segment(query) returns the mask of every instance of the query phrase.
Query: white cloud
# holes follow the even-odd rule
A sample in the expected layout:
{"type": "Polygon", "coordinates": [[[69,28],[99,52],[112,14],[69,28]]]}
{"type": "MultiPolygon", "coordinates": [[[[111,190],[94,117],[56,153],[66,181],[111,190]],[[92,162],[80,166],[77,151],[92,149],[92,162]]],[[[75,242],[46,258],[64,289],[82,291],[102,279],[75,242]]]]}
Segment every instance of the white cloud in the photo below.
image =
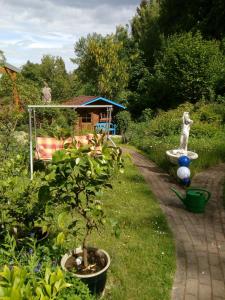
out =
{"type": "Polygon", "coordinates": [[[124,24],[128,23],[134,13],[140,0],[57,0],[0,0],[1,13],[0,24],[0,49],[4,51],[9,62],[18,66],[22,65],[28,60],[38,63],[44,54],[48,54],[62,56],[69,70],[73,68],[70,58],[74,56],[73,50],[74,44],[81,36],[85,36],[89,33],[94,32],[105,34],[115,31],[116,25],[124,24]]]}

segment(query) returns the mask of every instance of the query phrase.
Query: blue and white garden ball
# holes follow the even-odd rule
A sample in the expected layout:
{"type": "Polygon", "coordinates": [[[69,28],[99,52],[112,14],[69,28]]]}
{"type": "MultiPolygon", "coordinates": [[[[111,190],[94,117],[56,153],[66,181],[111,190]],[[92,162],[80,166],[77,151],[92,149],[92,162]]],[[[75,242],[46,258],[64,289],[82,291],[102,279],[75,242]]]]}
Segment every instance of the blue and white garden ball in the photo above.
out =
{"type": "Polygon", "coordinates": [[[180,178],[182,180],[186,178],[189,178],[191,173],[190,174],[190,169],[184,166],[180,167],[179,167],[177,171],[177,175],[179,179],[180,178]]]}
{"type": "Polygon", "coordinates": [[[178,162],[179,166],[182,166],[189,167],[190,163],[190,160],[187,156],[183,155],[179,157],[178,162]]]}
{"type": "Polygon", "coordinates": [[[185,186],[189,186],[191,183],[191,182],[190,178],[184,178],[182,181],[182,182],[185,186]]]}

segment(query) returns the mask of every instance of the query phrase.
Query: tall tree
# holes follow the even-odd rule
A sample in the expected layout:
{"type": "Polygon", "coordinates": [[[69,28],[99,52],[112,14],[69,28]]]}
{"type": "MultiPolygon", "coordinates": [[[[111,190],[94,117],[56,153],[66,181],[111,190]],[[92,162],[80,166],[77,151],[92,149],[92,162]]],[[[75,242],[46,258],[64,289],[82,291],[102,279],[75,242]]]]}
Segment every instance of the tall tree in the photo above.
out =
{"type": "Polygon", "coordinates": [[[147,66],[151,69],[153,68],[155,60],[155,54],[160,48],[162,43],[163,37],[160,32],[160,28],[158,20],[159,20],[159,5],[158,1],[148,1],[144,0],[137,9],[137,13],[133,18],[131,22],[132,32],[134,39],[137,42],[140,49],[143,53],[147,66]]]}
{"type": "Polygon", "coordinates": [[[123,42],[118,40],[115,35],[108,35],[105,37],[97,34],[87,35],[87,38],[82,38],[75,44],[75,53],[77,58],[71,60],[78,65],[76,72],[81,82],[85,84],[87,92],[94,94],[98,94],[112,99],[120,97],[121,93],[126,89],[128,82],[128,68],[127,61],[123,57],[123,42]]]}
{"type": "Polygon", "coordinates": [[[191,0],[187,1],[183,0],[161,0],[160,20],[160,24],[163,31],[168,35],[172,33],[180,33],[186,31],[191,31],[195,32],[199,30],[205,38],[209,38],[222,39],[225,35],[225,0],[191,0]]]}
{"type": "Polygon", "coordinates": [[[49,55],[44,55],[41,61],[41,64],[35,64],[28,61],[22,68],[22,75],[27,79],[32,80],[35,85],[39,87],[40,91],[43,86],[44,82],[48,83],[52,90],[52,99],[58,101],[56,100],[61,100],[65,99],[71,95],[71,84],[69,76],[66,70],[64,60],[60,57],[56,57],[49,55]]]}

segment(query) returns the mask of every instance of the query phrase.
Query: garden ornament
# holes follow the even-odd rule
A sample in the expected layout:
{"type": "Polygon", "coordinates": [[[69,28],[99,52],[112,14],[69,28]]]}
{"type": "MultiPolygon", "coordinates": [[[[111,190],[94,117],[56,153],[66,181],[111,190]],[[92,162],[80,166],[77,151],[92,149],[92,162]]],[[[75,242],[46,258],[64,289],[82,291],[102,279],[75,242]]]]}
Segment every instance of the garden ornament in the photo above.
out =
{"type": "Polygon", "coordinates": [[[178,162],[179,166],[180,166],[183,167],[181,166],[189,167],[190,163],[190,160],[187,156],[183,155],[179,157],[178,162]]]}
{"type": "Polygon", "coordinates": [[[182,130],[180,140],[180,144],[179,148],[166,151],[166,154],[169,160],[174,164],[179,164],[179,163],[178,159],[182,156],[186,156],[190,161],[198,158],[198,154],[192,151],[189,151],[188,148],[188,144],[190,128],[191,124],[193,124],[193,122],[190,118],[189,116],[189,112],[184,112],[182,118],[182,130]]]}
{"type": "Polygon", "coordinates": [[[45,81],[44,83],[44,88],[42,90],[42,99],[46,104],[51,102],[51,89],[45,81]]]}
{"type": "Polygon", "coordinates": [[[188,211],[195,213],[203,213],[205,209],[205,207],[211,195],[212,194],[208,191],[200,188],[188,188],[186,191],[186,195],[187,196],[183,197],[181,195],[176,189],[172,188],[171,189],[183,203],[188,211]]]}
{"type": "Polygon", "coordinates": [[[189,112],[184,112],[183,115],[182,120],[183,124],[182,127],[182,131],[180,141],[180,149],[186,153],[187,151],[188,142],[190,129],[190,125],[194,123],[193,122],[190,118],[189,116],[189,112]]]}
{"type": "Polygon", "coordinates": [[[177,171],[177,175],[179,179],[180,178],[182,180],[186,178],[190,178],[190,169],[184,166],[180,167],[179,167],[177,171]]]}

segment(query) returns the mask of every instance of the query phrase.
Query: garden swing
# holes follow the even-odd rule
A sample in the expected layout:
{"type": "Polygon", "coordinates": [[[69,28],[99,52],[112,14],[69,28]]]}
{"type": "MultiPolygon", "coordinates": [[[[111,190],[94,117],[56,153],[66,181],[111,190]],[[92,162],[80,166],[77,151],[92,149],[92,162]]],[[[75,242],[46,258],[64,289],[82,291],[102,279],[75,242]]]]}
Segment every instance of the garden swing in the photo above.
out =
{"type": "MultiPolygon", "coordinates": [[[[112,105],[90,105],[86,106],[80,105],[28,105],[29,121],[29,133],[30,155],[30,178],[33,179],[33,166],[34,162],[33,153],[33,126],[34,128],[35,152],[35,158],[44,161],[50,161],[52,158],[52,156],[55,151],[63,149],[66,143],[72,143],[72,136],[64,140],[59,140],[53,137],[37,137],[36,122],[36,109],[49,108],[49,109],[54,108],[64,109],[67,108],[76,110],[78,108],[86,109],[95,108],[105,108],[107,112],[107,118],[108,120],[106,128],[106,134],[108,141],[109,139],[115,148],[116,144],[112,140],[109,135],[110,120],[111,120],[112,105]]],[[[74,136],[76,142],[81,145],[90,143],[91,139],[93,138],[93,134],[88,134],[85,136],[74,136]]]]}

